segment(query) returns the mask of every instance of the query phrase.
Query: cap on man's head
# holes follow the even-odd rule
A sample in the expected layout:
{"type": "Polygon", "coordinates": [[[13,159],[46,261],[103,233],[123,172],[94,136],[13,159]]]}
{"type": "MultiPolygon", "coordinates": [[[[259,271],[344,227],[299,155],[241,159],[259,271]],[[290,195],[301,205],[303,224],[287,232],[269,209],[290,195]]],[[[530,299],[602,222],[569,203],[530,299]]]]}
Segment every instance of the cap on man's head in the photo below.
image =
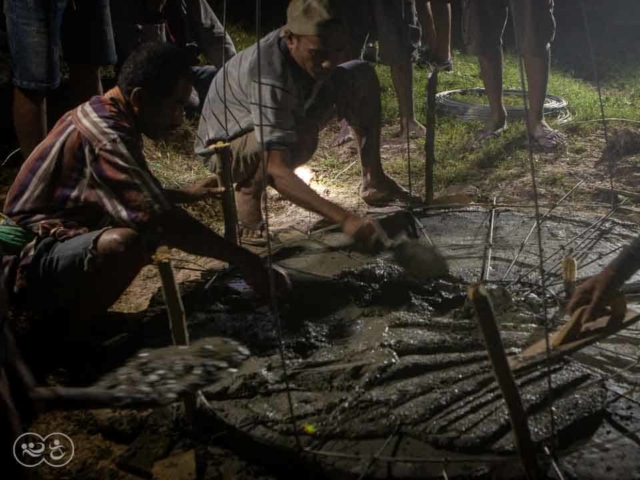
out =
{"type": "Polygon", "coordinates": [[[285,29],[296,35],[323,35],[345,27],[339,10],[337,6],[338,0],[291,0],[287,10],[287,23],[284,28],[285,29]]]}

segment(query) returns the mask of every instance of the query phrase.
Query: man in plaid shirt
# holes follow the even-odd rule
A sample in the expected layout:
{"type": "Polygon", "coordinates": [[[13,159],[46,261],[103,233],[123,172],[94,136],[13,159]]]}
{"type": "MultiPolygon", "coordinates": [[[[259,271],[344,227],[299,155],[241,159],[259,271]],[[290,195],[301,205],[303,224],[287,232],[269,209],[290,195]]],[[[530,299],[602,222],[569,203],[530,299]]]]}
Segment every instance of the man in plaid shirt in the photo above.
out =
{"type": "Polygon", "coordinates": [[[181,190],[164,189],[148,168],[143,152],[142,134],[154,139],[160,138],[181,123],[184,105],[190,95],[189,65],[180,49],[168,44],[146,44],[134,52],[122,67],[116,87],[67,113],[25,162],[7,196],[4,213],[13,222],[34,234],[34,239],[24,246],[17,261],[17,272],[9,286],[15,300],[29,308],[79,319],[105,310],[116,301],[161,243],[197,255],[213,257],[238,266],[249,284],[261,294],[267,291],[267,273],[259,257],[245,249],[229,243],[176,205],[195,202],[220,193],[217,178],[213,177],[181,190]]]}

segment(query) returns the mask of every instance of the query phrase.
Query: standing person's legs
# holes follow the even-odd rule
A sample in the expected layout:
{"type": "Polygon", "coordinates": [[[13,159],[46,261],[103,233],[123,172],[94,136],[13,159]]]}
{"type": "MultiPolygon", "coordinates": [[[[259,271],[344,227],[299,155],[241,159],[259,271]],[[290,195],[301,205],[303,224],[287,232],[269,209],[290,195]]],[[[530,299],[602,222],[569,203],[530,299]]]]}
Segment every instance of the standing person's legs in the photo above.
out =
{"type": "Polygon", "coordinates": [[[452,71],[453,67],[451,57],[451,8],[449,0],[417,0],[416,7],[420,24],[422,28],[421,46],[417,63],[420,64],[431,64],[440,69],[446,71],[452,71]]]}
{"type": "Polygon", "coordinates": [[[451,63],[451,6],[449,0],[431,0],[429,3],[432,9],[436,33],[435,46],[435,50],[436,56],[440,64],[451,63]]]}
{"type": "Polygon", "coordinates": [[[514,14],[519,34],[519,43],[523,56],[527,78],[529,102],[528,122],[529,136],[544,148],[554,148],[559,146],[564,142],[560,133],[550,128],[544,119],[544,104],[548,83],[550,64],[550,46],[555,34],[555,21],[553,15],[553,0],[528,0],[522,3],[516,3],[514,14]]]}
{"type": "Polygon", "coordinates": [[[428,45],[430,48],[434,48],[437,42],[436,29],[430,0],[417,0],[416,7],[419,21],[422,29],[421,38],[421,42],[422,46],[428,45]]]}
{"type": "Polygon", "coordinates": [[[95,95],[102,95],[103,91],[100,76],[100,66],[109,65],[115,65],[117,60],[111,19],[109,7],[109,0],[94,0],[90,2],[70,2],[65,12],[61,36],[62,40],[63,56],[69,67],[73,106],[76,106],[88,100],[95,95]]]}
{"type": "MultiPolygon", "coordinates": [[[[373,21],[372,12],[368,1],[359,0],[357,1],[343,2],[340,6],[342,10],[341,15],[349,29],[349,44],[347,47],[347,56],[348,60],[355,60],[361,58],[366,44],[372,40],[375,35],[375,26],[373,21]]],[[[355,138],[346,120],[342,119],[340,122],[340,132],[332,142],[331,146],[336,147],[352,141],[355,138]]]]}
{"type": "Polygon", "coordinates": [[[12,76],[14,87],[13,109],[14,125],[23,158],[27,158],[35,148],[44,138],[47,132],[46,101],[47,93],[57,87],[61,80],[59,57],[60,49],[60,29],[64,11],[68,0],[42,0],[31,2],[16,0],[5,0],[4,5],[11,58],[12,76]]]}
{"type": "Polygon", "coordinates": [[[469,51],[478,56],[481,75],[489,102],[491,112],[491,116],[486,125],[484,130],[480,132],[479,140],[483,141],[491,137],[499,135],[507,127],[507,116],[502,97],[503,68],[502,47],[502,34],[508,18],[508,9],[503,0],[489,1],[464,0],[463,22],[465,38],[469,51]]]}
{"type": "MultiPolygon", "coordinates": [[[[369,204],[385,204],[394,200],[407,201],[417,201],[418,199],[409,196],[408,192],[384,173],[381,163],[380,148],[381,120],[380,85],[374,68],[366,62],[358,61],[352,61],[340,66],[332,79],[328,93],[332,95],[338,117],[347,120],[354,132],[360,155],[362,171],[362,181],[361,194],[364,201],[369,204]]],[[[315,116],[321,126],[327,123],[327,119],[322,117],[326,112],[315,116]]],[[[316,103],[330,103],[321,99],[316,103]]]]}
{"type": "Polygon", "coordinates": [[[398,100],[401,127],[398,136],[406,136],[407,132],[414,135],[424,135],[425,127],[418,122],[415,115],[413,97],[413,67],[411,62],[412,48],[416,48],[419,35],[419,28],[417,24],[417,16],[414,3],[402,1],[394,2],[386,2],[382,0],[372,0],[372,6],[379,43],[379,56],[382,63],[390,66],[393,84],[398,100]]]}

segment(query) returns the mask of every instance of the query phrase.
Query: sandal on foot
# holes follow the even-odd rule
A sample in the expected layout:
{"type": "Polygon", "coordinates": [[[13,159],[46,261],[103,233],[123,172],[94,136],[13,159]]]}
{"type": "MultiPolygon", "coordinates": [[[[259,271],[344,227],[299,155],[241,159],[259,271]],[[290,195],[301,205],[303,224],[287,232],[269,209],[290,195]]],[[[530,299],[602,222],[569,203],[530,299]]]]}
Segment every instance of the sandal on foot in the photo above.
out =
{"type": "Polygon", "coordinates": [[[377,207],[397,206],[400,207],[414,206],[423,204],[422,198],[418,196],[412,195],[407,191],[403,189],[400,190],[378,191],[368,195],[361,192],[361,197],[366,204],[370,206],[377,207]]]}
{"type": "Polygon", "coordinates": [[[566,143],[566,138],[563,134],[556,130],[548,129],[550,130],[545,130],[543,135],[538,137],[529,136],[529,140],[531,144],[536,145],[544,150],[549,151],[555,150],[559,148],[564,147],[566,143]]]}
{"type": "Polygon", "coordinates": [[[492,139],[496,139],[502,136],[502,134],[507,130],[506,126],[496,130],[482,129],[477,133],[476,138],[474,143],[478,145],[484,145],[488,140],[492,139]]]}
{"type": "MultiPolygon", "coordinates": [[[[240,222],[238,223],[239,237],[240,243],[243,244],[259,247],[263,247],[267,246],[266,226],[264,220],[256,224],[251,225],[240,222]],[[252,232],[251,236],[246,235],[247,232],[252,232]]],[[[276,241],[272,233],[269,235],[272,242],[276,241]]]]}
{"type": "Polygon", "coordinates": [[[350,130],[348,133],[344,134],[340,133],[335,137],[330,146],[333,148],[341,146],[351,142],[355,140],[355,138],[353,134],[352,134],[350,130]]]}

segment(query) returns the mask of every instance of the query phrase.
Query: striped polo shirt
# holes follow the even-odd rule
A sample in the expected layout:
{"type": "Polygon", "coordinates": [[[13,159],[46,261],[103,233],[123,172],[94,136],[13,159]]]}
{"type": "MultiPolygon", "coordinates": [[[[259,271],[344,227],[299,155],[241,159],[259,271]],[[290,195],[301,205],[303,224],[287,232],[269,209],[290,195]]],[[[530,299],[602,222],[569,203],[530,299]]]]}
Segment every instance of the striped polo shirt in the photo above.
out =
{"type": "Polygon", "coordinates": [[[232,58],[214,78],[203,107],[194,148],[198,150],[219,141],[230,141],[254,130],[259,143],[262,139],[266,149],[286,149],[297,141],[296,128],[297,120],[305,116],[305,109],[318,89],[314,80],[295,61],[291,56],[286,45],[286,40],[280,36],[280,29],[270,33],[260,40],[261,70],[258,76],[258,65],[257,44],[252,45],[232,58]]]}

